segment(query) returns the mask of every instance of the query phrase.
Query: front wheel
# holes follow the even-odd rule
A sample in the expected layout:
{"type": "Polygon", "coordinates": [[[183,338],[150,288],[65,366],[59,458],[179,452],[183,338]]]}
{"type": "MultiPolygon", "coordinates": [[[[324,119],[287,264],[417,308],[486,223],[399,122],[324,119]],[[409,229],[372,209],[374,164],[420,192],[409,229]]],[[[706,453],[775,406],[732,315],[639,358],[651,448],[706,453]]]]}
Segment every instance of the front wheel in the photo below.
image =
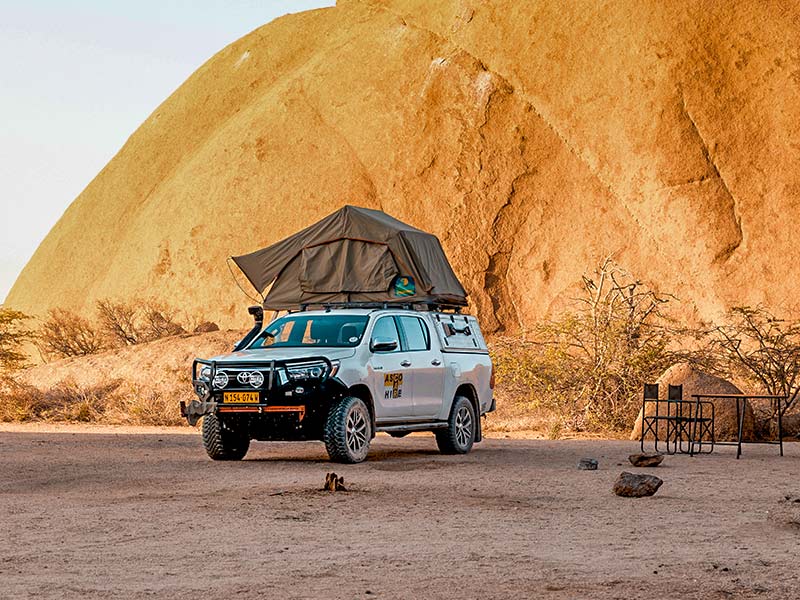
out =
{"type": "Polygon", "coordinates": [[[440,451],[444,454],[465,454],[471,450],[476,436],[476,415],[472,404],[468,398],[458,395],[454,400],[447,428],[435,431],[436,442],[440,451]]]}
{"type": "Polygon", "coordinates": [[[344,397],[332,406],[327,418],[324,430],[324,440],[330,459],[335,462],[346,463],[356,463],[364,461],[368,453],[372,434],[371,420],[369,411],[364,401],[356,397],[344,397]]]}
{"type": "Polygon", "coordinates": [[[249,448],[250,439],[247,430],[238,423],[221,419],[216,413],[204,415],[202,427],[202,438],[205,449],[209,457],[214,460],[241,460],[246,454],[249,448]]]}

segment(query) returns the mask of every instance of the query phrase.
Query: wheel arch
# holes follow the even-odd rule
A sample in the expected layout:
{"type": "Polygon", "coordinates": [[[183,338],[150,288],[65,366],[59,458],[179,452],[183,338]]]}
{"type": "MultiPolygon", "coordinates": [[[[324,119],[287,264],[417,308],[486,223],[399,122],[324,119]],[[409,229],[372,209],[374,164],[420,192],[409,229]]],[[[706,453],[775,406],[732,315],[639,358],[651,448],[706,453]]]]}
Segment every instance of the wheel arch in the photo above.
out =
{"type": "Polygon", "coordinates": [[[360,398],[366,405],[370,414],[371,424],[371,432],[373,439],[375,435],[375,425],[376,419],[374,403],[371,392],[366,384],[356,384],[347,389],[347,395],[360,398]]]}
{"type": "Polygon", "coordinates": [[[451,411],[456,398],[460,396],[466,397],[472,405],[476,420],[476,434],[475,441],[479,443],[482,439],[482,432],[480,408],[477,391],[471,383],[462,383],[456,390],[454,395],[453,402],[451,402],[451,411]]]}

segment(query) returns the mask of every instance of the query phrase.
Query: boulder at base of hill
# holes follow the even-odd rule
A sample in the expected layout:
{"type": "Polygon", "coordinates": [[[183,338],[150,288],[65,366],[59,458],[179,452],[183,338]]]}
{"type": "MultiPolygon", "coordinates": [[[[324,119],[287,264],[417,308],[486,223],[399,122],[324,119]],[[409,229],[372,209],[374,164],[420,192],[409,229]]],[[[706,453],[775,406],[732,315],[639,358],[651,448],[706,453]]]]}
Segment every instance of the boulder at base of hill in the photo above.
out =
{"type": "MultiPolygon", "coordinates": [[[[683,385],[683,399],[689,401],[693,401],[692,394],[742,394],[741,390],[733,384],[721,378],[704,372],[686,363],[678,363],[666,370],[658,379],[660,399],[666,399],[669,385],[683,385]]],[[[731,399],[716,399],[712,401],[715,412],[715,436],[717,441],[734,441],[737,437],[737,417],[736,402],[731,399]]],[[[743,429],[743,440],[752,439],[754,432],[754,418],[752,408],[748,405],[745,411],[743,429]]],[[[640,440],[642,427],[642,413],[640,409],[631,434],[631,440],[640,440]]],[[[653,415],[656,411],[656,402],[649,402],[647,406],[647,415],[653,415]]],[[[660,402],[658,408],[659,414],[667,414],[667,406],[665,402],[660,402]]],[[[659,426],[659,438],[663,440],[662,431],[667,431],[663,421],[659,426]]],[[[648,433],[647,439],[652,439],[653,435],[648,433]]]]}
{"type": "Polygon", "coordinates": [[[208,333],[212,332],[219,331],[219,326],[213,322],[205,321],[196,326],[193,331],[195,333],[208,333]]]}
{"type": "Polygon", "coordinates": [[[622,472],[617,479],[614,484],[613,490],[616,495],[626,497],[638,497],[653,496],[663,483],[661,479],[655,476],[643,474],[635,474],[627,472],[622,472]]]}
{"type": "Polygon", "coordinates": [[[782,422],[782,426],[784,437],[795,437],[800,438],[800,414],[793,414],[789,415],[784,415],[782,422]]]}
{"type": "Polygon", "coordinates": [[[659,453],[645,453],[643,454],[634,454],[629,456],[629,460],[632,465],[636,467],[657,467],[664,461],[664,455],[659,453]]]}

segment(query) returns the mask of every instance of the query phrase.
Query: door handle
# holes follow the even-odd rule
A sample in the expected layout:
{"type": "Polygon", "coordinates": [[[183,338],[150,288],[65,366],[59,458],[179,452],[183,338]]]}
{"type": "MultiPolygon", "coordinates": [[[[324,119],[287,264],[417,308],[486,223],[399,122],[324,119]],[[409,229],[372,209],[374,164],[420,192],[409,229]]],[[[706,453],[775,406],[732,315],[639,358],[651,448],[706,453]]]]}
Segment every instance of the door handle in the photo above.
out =
{"type": "Polygon", "coordinates": [[[409,367],[411,366],[411,362],[407,360],[404,360],[400,362],[400,365],[404,367],[409,367]]]}
{"type": "Polygon", "coordinates": [[[434,366],[438,366],[442,364],[441,360],[434,358],[435,359],[431,360],[431,364],[434,366]]]}

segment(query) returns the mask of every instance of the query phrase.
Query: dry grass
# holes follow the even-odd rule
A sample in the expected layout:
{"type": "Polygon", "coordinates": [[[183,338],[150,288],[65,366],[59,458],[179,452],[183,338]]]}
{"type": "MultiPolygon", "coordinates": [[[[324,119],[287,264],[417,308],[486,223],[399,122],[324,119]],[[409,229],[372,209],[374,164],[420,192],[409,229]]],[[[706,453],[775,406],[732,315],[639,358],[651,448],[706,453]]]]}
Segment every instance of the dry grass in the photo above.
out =
{"type": "Polygon", "coordinates": [[[23,370],[0,379],[0,422],[42,421],[65,422],[93,422],[107,424],[165,426],[186,424],[179,414],[179,401],[191,399],[190,370],[194,356],[213,356],[230,350],[234,342],[242,337],[242,332],[229,330],[200,334],[186,334],[88,356],[69,358],[23,370]]]}

